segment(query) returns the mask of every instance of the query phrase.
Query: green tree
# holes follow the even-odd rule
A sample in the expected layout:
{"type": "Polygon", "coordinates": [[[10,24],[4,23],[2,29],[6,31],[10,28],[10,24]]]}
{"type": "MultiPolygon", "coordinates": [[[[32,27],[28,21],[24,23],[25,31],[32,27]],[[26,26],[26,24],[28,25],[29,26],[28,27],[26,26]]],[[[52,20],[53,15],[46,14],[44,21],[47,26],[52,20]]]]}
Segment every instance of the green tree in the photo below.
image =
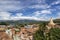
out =
{"type": "Polygon", "coordinates": [[[50,33],[50,40],[60,40],[60,29],[58,28],[53,28],[51,29],[49,35],[50,33]]]}
{"type": "Polygon", "coordinates": [[[34,35],[34,40],[45,40],[44,31],[46,28],[45,26],[47,25],[45,23],[41,23],[39,29],[34,35]]]}
{"type": "Polygon", "coordinates": [[[0,22],[0,25],[9,25],[9,23],[5,22],[0,22]]]}

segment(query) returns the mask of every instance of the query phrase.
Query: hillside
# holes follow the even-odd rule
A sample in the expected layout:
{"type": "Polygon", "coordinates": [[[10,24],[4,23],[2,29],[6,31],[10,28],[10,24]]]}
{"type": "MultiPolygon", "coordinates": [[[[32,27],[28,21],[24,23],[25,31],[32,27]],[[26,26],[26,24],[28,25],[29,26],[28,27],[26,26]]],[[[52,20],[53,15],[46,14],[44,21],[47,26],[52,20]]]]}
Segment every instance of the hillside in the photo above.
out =
{"type": "Polygon", "coordinates": [[[60,19],[55,19],[54,22],[59,23],[60,23],[60,19]]]}

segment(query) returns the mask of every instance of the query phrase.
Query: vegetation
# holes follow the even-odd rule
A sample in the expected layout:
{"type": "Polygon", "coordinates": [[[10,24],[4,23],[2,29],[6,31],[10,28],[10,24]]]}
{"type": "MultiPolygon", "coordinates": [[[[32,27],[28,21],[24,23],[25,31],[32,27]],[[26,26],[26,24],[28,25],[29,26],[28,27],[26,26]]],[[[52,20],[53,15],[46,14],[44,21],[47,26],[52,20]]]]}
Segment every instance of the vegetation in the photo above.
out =
{"type": "Polygon", "coordinates": [[[9,23],[5,22],[0,22],[0,25],[9,25],[9,23]]]}
{"type": "Polygon", "coordinates": [[[39,29],[34,35],[34,40],[45,40],[44,33],[45,28],[46,29],[45,25],[47,25],[45,23],[41,23],[39,29]]]}
{"type": "Polygon", "coordinates": [[[50,31],[50,40],[60,40],[60,29],[58,28],[52,28],[50,31]]]}
{"type": "Polygon", "coordinates": [[[45,27],[46,25],[47,24],[43,23],[41,25],[40,23],[40,28],[39,29],[34,35],[34,40],[60,40],[60,29],[58,28],[51,28],[48,33],[47,32],[44,36],[44,30],[48,29],[45,27]]]}

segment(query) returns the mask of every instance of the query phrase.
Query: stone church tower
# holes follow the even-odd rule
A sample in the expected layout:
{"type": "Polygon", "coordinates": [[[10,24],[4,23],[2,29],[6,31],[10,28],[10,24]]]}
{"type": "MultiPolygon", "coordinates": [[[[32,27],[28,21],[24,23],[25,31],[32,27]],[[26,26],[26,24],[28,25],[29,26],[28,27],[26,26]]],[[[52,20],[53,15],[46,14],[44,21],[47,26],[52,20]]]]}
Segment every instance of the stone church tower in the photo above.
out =
{"type": "Polygon", "coordinates": [[[55,24],[53,21],[53,19],[51,18],[48,24],[48,25],[45,26],[49,29],[54,28],[55,24]]]}
{"type": "Polygon", "coordinates": [[[51,18],[49,23],[48,24],[48,25],[53,26],[56,24],[54,23],[52,18],[51,18]]]}

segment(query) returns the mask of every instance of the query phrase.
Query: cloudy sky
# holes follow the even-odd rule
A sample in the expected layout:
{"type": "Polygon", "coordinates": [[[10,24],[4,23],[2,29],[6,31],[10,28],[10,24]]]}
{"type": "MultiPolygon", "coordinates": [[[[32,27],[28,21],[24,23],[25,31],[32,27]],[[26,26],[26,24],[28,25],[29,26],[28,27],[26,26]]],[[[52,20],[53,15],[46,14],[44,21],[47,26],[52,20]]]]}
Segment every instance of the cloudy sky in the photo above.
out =
{"type": "Polygon", "coordinates": [[[60,0],[0,0],[0,20],[18,20],[23,19],[36,20],[49,20],[52,16],[54,19],[59,18],[60,18],[60,0]]]}

